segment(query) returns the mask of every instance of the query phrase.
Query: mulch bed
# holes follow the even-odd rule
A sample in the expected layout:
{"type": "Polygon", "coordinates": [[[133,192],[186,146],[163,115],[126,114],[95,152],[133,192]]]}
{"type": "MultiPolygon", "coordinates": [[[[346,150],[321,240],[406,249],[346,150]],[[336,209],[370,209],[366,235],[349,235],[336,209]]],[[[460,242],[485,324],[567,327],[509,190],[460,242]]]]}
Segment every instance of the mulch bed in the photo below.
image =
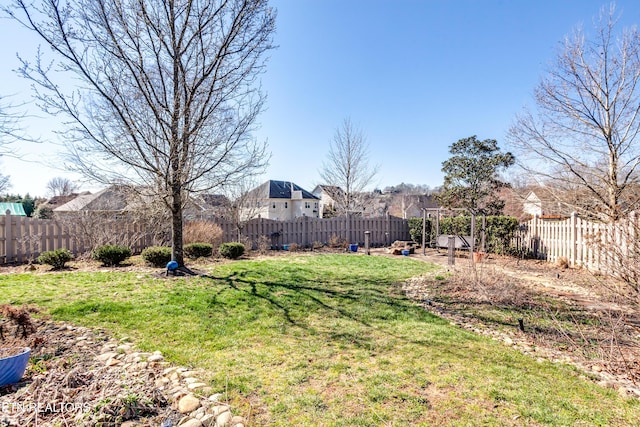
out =
{"type": "Polygon", "coordinates": [[[129,420],[136,420],[136,425],[158,426],[167,420],[176,425],[181,415],[170,406],[166,399],[155,386],[155,380],[160,374],[161,368],[149,366],[135,371],[110,369],[95,358],[103,351],[103,345],[112,340],[103,331],[74,326],[52,321],[46,318],[32,319],[32,331],[27,338],[19,336],[6,337],[13,345],[21,348],[28,345],[32,350],[31,359],[21,382],[0,388],[0,426],[52,425],[118,426],[129,420]]]}

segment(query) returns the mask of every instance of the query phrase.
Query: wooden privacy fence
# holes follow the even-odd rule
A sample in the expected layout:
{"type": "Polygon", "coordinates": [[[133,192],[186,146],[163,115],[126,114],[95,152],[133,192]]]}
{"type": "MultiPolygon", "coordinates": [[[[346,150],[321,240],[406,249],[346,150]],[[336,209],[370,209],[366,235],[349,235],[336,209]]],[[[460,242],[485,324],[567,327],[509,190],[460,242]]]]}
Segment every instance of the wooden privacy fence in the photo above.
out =
{"type": "MultiPolygon", "coordinates": [[[[370,231],[370,245],[375,246],[385,246],[396,240],[410,240],[408,221],[397,217],[389,216],[373,218],[365,218],[352,216],[348,219],[344,217],[338,217],[323,219],[317,218],[303,217],[288,221],[277,221],[260,218],[251,220],[245,224],[240,232],[242,239],[250,241],[255,247],[261,239],[270,239],[271,246],[280,246],[294,243],[304,247],[309,247],[316,243],[326,244],[336,238],[363,245],[366,231],[370,231]]],[[[224,241],[234,241],[238,239],[239,230],[234,222],[216,222],[222,228],[224,241]]]]}
{"type": "Polygon", "coordinates": [[[23,262],[34,260],[41,252],[59,249],[68,249],[75,255],[86,253],[98,245],[110,243],[124,244],[130,247],[135,254],[153,243],[142,227],[134,222],[114,219],[109,220],[84,217],[79,217],[66,221],[48,220],[17,216],[12,216],[8,210],[5,215],[0,217],[0,263],[23,262]]]}
{"type": "MultiPolygon", "coordinates": [[[[138,253],[148,246],[166,243],[166,236],[160,236],[150,233],[150,229],[128,218],[102,217],[98,215],[81,215],[65,220],[45,220],[11,215],[8,211],[5,216],[0,216],[0,263],[23,262],[34,260],[41,252],[63,248],[70,250],[75,256],[86,253],[101,244],[120,244],[129,246],[134,253],[138,253]]],[[[370,231],[370,245],[375,246],[387,245],[396,240],[410,240],[408,221],[392,216],[378,218],[342,217],[326,219],[304,217],[289,221],[276,221],[264,219],[254,219],[245,224],[240,233],[241,239],[257,246],[259,241],[266,239],[273,246],[295,243],[307,248],[317,242],[325,244],[335,238],[347,240],[351,243],[364,244],[365,231],[370,231]]],[[[239,236],[236,224],[230,221],[216,222],[222,228],[224,241],[237,241],[239,236]]]]}
{"type": "Polygon", "coordinates": [[[521,224],[515,243],[518,248],[550,262],[557,262],[560,257],[565,257],[570,266],[583,267],[592,271],[619,274],[621,268],[630,263],[637,263],[640,255],[640,245],[638,231],[639,224],[637,215],[633,213],[627,218],[612,224],[583,219],[575,213],[565,220],[545,220],[535,217],[529,221],[521,224]]]}

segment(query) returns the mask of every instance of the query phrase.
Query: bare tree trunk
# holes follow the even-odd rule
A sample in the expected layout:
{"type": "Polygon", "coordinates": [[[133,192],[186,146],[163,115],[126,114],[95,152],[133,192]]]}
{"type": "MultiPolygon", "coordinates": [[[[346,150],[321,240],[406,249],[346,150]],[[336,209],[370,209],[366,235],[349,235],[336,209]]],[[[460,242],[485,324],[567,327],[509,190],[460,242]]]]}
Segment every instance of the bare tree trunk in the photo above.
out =
{"type": "Polygon", "coordinates": [[[181,267],[184,266],[183,245],[183,218],[182,193],[179,184],[175,184],[172,186],[173,194],[173,199],[171,207],[172,217],[172,260],[176,261],[181,267]]]}

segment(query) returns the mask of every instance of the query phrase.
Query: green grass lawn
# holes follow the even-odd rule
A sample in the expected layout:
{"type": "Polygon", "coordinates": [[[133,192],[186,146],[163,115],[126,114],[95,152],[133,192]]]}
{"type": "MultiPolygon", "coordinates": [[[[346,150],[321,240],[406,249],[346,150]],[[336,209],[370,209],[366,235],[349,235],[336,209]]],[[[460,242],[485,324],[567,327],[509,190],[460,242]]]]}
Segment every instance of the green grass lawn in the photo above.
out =
{"type": "Polygon", "coordinates": [[[250,425],[319,426],[567,425],[640,425],[640,403],[581,379],[580,373],[571,367],[536,361],[490,339],[472,334],[426,312],[401,294],[399,282],[419,274],[437,274],[434,266],[402,257],[396,259],[355,255],[290,255],[260,260],[239,261],[210,267],[210,278],[166,279],[143,273],[117,272],[76,272],[0,275],[0,303],[28,303],[47,308],[54,318],[110,330],[116,336],[129,336],[144,350],[161,350],[172,363],[207,370],[213,389],[225,392],[236,413],[250,418],[250,425]]]}

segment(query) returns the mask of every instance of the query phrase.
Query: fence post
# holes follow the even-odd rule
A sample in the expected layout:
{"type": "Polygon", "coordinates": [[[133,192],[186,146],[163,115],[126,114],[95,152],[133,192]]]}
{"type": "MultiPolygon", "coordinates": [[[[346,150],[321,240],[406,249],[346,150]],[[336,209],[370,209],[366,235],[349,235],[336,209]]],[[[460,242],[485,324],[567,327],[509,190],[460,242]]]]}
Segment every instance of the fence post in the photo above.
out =
{"type": "Polygon", "coordinates": [[[12,218],[10,210],[6,210],[5,215],[5,238],[6,260],[7,264],[12,261],[14,256],[14,249],[12,231],[12,218]]]}
{"type": "Polygon", "coordinates": [[[577,250],[577,216],[578,216],[577,212],[572,212],[570,220],[570,239],[569,256],[570,266],[574,268],[576,264],[577,250]]]}
{"type": "Polygon", "coordinates": [[[475,215],[472,211],[471,213],[470,226],[470,230],[471,238],[469,244],[469,253],[470,263],[471,267],[473,267],[475,262],[474,258],[475,244],[475,230],[476,226],[475,221],[475,215]]]}
{"type": "Polygon", "coordinates": [[[369,248],[370,242],[370,231],[366,231],[364,232],[365,236],[365,251],[366,255],[370,255],[370,246],[369,248]]]}
{"type": "Polygon", "coordinates": [[[539,243],[538,216],[534,215],[532,222],[532,227],[533,231],[534,232],[530,233],[530,237],[532,240],[532,250],[535,258],[538,258],[539,254],[538,255],[539,247],[539,243]]]}
{"type": "Polygon", "coordinates": [[[423,213],[422,224],[422,254],[426,256],[426,223],[427,213],[426,208],[421,209],[423,213]]]}

